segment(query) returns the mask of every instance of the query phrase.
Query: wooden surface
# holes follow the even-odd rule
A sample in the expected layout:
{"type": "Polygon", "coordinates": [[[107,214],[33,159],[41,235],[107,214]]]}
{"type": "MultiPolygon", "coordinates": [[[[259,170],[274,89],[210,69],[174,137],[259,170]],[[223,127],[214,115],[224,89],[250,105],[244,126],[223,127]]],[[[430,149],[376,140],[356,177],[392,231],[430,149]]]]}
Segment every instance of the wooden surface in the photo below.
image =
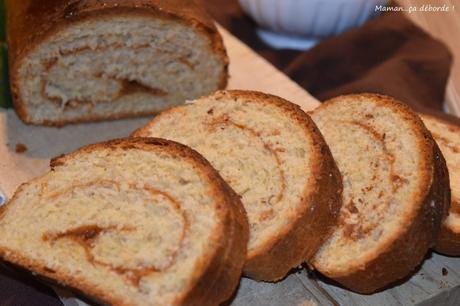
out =
{"type": "MultiPolygon", "coordinates": [[[[304,268],[292,273],[282,281],[275,283],[259,283],[243,278],[237,293],[229,304],[237,306],[249,305],[253,306],[290,305],[302,306],[317,305],[397,305],[450,306],[459,305],[460,297],[460,259],[431,254],[419,271],[409,279],[395,287],[373,295],[360,295],[330,284],[314,275],[309,275],[304,268]],[[447,269],[447,275],[443,275],[442,268],[447,269]]],[[[127,136],[135,129],[143,125],[148,119],[125,120],[110,122],[72,125],[61,129],[25,126],[17,117],[12,110],[2,110],[0,114],[0,184],[7,196],[11,196],[19,184],[48,170],[48,162],[51,157],[74,150],[83,145],[112,138],[127,136]],[[29,150],[22,154],[15,153],[15,146],[19,143],[25,144],[29,150]]],[[[254,89],[277,94],[299,104],[306,110],[314,108],[318,103],[314,98],[229,34],[224,31],[224,37],[231,61],[230,71],[231,73],[230,88],[239,88],[254,89]]],[[[67,306],[86,305],[61,289],[56,289],[67,306]]]]}
{"type": "Polygon", "coordinates": [[[448,46],[454,57],[454,63],[452,67],[451,74],[446,91],[446,107],[449,112],[460,116],[460,0],[433,0],[429,1],[419,0],[399,0],[400,4],[407,8],[412,6],[417,7],[428,4],[435,6],[441,6],[445,5],[450,8],[448,12],[428,12],[418,11],[407,14],[414,22],[433,36],[441,40],[448,46]]]}

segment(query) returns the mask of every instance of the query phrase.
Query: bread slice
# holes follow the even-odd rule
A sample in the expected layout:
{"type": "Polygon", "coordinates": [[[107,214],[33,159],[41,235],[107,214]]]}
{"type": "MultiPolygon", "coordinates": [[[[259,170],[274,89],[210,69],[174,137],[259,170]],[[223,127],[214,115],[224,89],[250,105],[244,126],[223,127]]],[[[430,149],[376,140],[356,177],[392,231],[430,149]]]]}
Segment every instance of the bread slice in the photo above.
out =
{"type": "Polygon", "coordinates": [[[228,61],[222,40],[212,20],[195,0],[121,0],[103,1],[7,0],[9,53],[11,82],[15,108],[21,119],[27,123],[45,125],[61,125],[75,122],[112,119],[154,114],[166,108],[225,87],[228,79],[227,67],[228,61]]]}
{"type": "Polygon", "coordinates": [[[335,222],[341,202],[341,180],[329,150],[317,128],[308,116],[298,106],[278,97],[251,91],[221,91],[210,96],[201,98],[188,105],[174,108],[161,114],[146,126],[134,133],[134,136],[151,136],[167,138],[186,144],[203,154],[240,196],[248,215],[250,226],[250,234],[247,262],[244,269],[245,275],[258,280],[273,281],[282,278],[294,267],[311,258],[329,234],[335,222]]]}
{"type": "Polygon", "coordinates": [[[186,147],[166,140],[140,139],[116,140],[89,146],[70,154],[52,160],[50,172],[21,186],[7,205],[0,209],[0,257],[63,284],[72,287],[111,305],[216,305],[229,297],[238,284],[244,262],[248,237],[248,225],[244,210],[238,198],[212,167],[199,154],[186,147]]]}
{"type": "Polygon", "coordinates": [[[323,274],[337,281],[349,289],[362,293],[370,293],[381,289],[406,276],[421,263],[428,249],[433,246],[443,218],[446,216],[450,201],[450,195],[448,175],[444,159],[432,137],[418,116],[406,106],[389,97],[371,94],[341,96],[328,101],[312,112],[312,117],[327,141],[341,173],[344,185],[343,198],[343,205],[340,213],[339,224],[332,236],[322,247],[313,261],[313,266],[323,274]]]}
{"type": "Polygon", "coordinates": [[[441,150],[446,160],[449,172],[451,192],[451,207],[449,211],[449,215],[443,223],[435,248],[438,252],[453,256],[460,256],[460,127],[449,123],[441,119],[423,114],[422,118],[425,124],[430,131],[441,150]]]}

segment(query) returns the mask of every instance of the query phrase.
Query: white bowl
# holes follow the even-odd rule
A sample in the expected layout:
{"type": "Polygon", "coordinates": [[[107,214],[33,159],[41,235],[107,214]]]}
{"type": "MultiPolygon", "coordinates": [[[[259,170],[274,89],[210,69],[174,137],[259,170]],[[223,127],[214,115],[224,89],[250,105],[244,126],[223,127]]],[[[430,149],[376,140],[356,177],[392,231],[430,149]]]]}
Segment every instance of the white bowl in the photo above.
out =
{"type": "Polygon", "coordinates": [[[361,25],[370,18],[377,14],[376,10],[376,6],[385,5],[389,0],[239,0],[242,7],[261,27],[280,33],[306,37],[313,37],[322,38],[338,34],[351,28],[361,25]]]}

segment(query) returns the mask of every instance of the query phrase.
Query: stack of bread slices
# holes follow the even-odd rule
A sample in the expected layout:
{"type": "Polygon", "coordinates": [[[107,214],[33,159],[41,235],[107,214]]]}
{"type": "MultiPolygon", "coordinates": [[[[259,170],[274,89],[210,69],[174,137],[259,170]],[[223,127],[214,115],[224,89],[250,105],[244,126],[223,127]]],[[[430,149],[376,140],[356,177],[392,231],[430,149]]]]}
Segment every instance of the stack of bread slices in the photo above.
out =
{"type": "Polygon", "coordinates": [[[388,97],[370,94],[342,96],[328,101],[309,114],[282,98],[252,91],[221,91],[166,111],[128,138],[89,146],[52,160],[50,172],[21,186],[7,205],[0,210],[0,256],[5,260],[80,291],[102,302],[117,305],[216,305],[230,298],[242,275],[261,281],[277,281],[303,263],[356,292],[370,293],[384,289],[413,272],[421,263],[430,248],[452,255],[460,255],[459,196],[453,189],[452,208],[448,166],[454,183],[458,178],[457,163],[460,144],[458,128],[429,117],[423,118],[440,145],[440,149],[420,117],[405,105],[388,97]]]}

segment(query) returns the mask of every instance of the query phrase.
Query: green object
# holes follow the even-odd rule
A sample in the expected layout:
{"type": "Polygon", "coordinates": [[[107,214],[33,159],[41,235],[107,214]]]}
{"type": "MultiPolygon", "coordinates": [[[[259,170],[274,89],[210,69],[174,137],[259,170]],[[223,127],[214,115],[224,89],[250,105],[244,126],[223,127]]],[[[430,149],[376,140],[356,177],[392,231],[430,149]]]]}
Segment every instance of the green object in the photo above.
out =
{"type": "Polygon", "coordinates": [[[5,10],[4,1],[2,0],[0,7],[0,107],[7,108],[12,107],[12,100],[10,91],[8,69],[8,53],[6,39],[6,17],[5,10]]]}

